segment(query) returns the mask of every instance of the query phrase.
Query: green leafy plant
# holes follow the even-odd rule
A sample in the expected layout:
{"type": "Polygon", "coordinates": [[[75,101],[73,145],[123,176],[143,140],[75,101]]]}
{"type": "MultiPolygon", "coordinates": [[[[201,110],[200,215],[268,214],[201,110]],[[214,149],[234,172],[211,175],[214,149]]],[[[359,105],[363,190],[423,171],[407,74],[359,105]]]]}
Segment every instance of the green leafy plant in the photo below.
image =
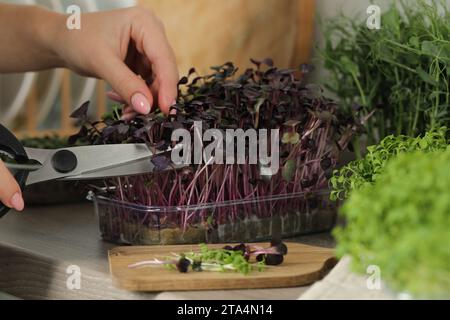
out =
{"type": "Polygon", "coordinates": [[[397,1],[381,16],[381,30],[371,30],[367,28],[366,23],[352,17],[339,16],[326,22],[323,29],[326,41],[323,47],[319,49],[325,68],[330,72],[325,87],[338,96],[342,103],[350,113],[362,108],[367,114],[376,111],[366,124],[369,144],[377,143],[389,134],[415,136],[443,126],[449,126],[450,112],[450,23],[450,12],[445,2],[434,1],[430,4],[424,1],[410,2],[397,1]]]}
{"type": "Polygon", "coordinates": [[[366,184],[371,184],[375,182],[380,174],[384,171],[384,168],[389,160],[402,153],[408,153],[416,151],[429,152],[437,150],[443,150],[447,148],[448,141],[446,136],[448,132],[447,128],[443,127],[438,130],[426,133],[423,137],[419,137],[415,138],[402,135],[398,136],[391,135],[385,138],[377,145],[371,146],[367,148],[367,153],[365,157],[352,162],[338,170],[334,171],[333,176],[330,180],[331,189],[331,200],[342,200],[347,198],[350,193],[361,188],[366,184]]]}
{"type": "Polygon", "coordinates": [[[450,188],[450,146],[446,150],[427,153],[420,151],[402,154],[388,163],[374,184],[366,184],[360,189],[353,192],[342,208],[341,213],[346,219],[347,223],[345,227],[338,228],[333,232],[338,242],[337,252],[339,256],[348,255],[352,257],[354,270],[364,272],[369,265],[380,266],[382,279],[393,289],[407,292],[418,298],[450,298],[450,292],[450,231],[450,197],[448,196],[450,188]]]}

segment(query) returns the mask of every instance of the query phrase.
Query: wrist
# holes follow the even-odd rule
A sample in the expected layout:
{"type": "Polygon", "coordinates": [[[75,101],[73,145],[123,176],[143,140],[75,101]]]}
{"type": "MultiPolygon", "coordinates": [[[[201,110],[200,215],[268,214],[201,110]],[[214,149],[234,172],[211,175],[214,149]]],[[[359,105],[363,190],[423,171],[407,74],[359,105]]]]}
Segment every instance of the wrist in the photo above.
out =
{"type": "Polygon", "coordinates": [[[61,67],[65,67],[65,63],[60,54],[59,46],[64,43],[64,38],[63,34],[66,29],[66,17],[62,14],[40,8],[36,8],[34,16],[35,22],[31,25],[37,26],[35,31],[36,38],[44,53],[48,62],[48,67],[56,68],[61,67]]]}

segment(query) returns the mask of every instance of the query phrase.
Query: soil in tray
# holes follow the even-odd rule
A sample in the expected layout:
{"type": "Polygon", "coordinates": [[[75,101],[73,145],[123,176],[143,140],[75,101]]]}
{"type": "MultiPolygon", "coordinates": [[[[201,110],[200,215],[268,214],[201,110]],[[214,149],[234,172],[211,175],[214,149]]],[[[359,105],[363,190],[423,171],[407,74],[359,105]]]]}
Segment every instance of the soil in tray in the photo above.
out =
{"type": "Polygon", "coordinates": [[[335,225],[336,217],[336,211],[330,208],[330,210],[317,210],[310,213],[300,213],[288,214],[282,217],[278,217],[260,218],[254,215],[247,218],[219,225],[214,228],[206,228],[204,224],[192,225],[188,225],[185,230],[179,227],[169,227],[153,228],[145,225],[117,219],[114,221],[108,221],[107,216],[100,217],[100,226],[102,239],[116,243],[139,245],[161,245],[184,244],[212,243],[233,242],[253,242],[269,240],[275,236],[280,236],[284,238],[292,237],[310,233],[328,231],[335,225]]]}

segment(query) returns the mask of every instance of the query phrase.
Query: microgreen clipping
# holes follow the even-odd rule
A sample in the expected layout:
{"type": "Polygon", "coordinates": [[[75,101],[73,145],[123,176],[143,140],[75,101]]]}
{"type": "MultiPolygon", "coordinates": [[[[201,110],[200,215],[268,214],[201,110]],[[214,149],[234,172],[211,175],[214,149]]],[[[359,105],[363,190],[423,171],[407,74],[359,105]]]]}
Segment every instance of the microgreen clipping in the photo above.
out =
{"type": "Polygon", "coordinates": [[[146,261],[141,261],[128,266],[130,269],[154,266],[165,266],[171,270],[177,270],[181,273],[208,271],[219,272],[229,271],[230,272],[238,272],[243,274],[247,274],[254,270],[263,271],[265,266],[274,266],[282,264],[284,260],[284,256],[287,255],[287,247],[282,241],[272,241],[270,247],[264,248],[254,245],[238,244],[233,247],[228,245],[221,249],[210,249],[206,244],[199,244],[200,250],[196,252],[173,253],[171,256],[161,260],[157,259],[146,261]]]}

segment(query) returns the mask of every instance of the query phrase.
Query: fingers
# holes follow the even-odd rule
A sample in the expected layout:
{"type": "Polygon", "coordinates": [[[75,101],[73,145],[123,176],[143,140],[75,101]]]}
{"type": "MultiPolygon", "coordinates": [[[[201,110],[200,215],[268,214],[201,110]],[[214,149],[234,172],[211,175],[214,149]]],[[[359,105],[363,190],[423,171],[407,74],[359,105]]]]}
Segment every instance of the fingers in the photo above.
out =
{"type": "Polygon", "coordinates": [[[113,91],[110,91],[106,93],[106,96],[110,99],[118,103],[125,104],[126,102],[119,94],[113,91]]]}
{"type": "Polygon", "coordinates": [[[128,106],[124,108],[123,111],[122,115],[121,120],[128,122],[135,118],[137,114],[134,110],[134,109],[128,106]]]}
{"type": "Polygon", "coordinates": [[[163,25],[159,21],[152,12],[142,7],[138,7],[127,10],[130,24],[124,24],[125,28],[121,34],[126,38],[130,37],[130,41],[127,45],[129,51],[125,57],[116,54],[122,50],[111,52],[108,46],[96,54],[102,57],[94,67],[97,74],[111,84],[118,96],[108,96],[114,100],[131,106],[136,113],[148,114],[156,103],[165,114],[169,114],[170,107],[175,103],[177,96],[179,76],[175,56],[171,47],[166,37],[163,25]],[[145,79],[153,76],[151,83],[146,84],[145,79]]]}
{"type": "Polygon", "coordinates": [[[22,211],[24,208],[24,203],[19,185],[15,179],[11,174],[2,161],[0,161],[0,201],[5,205],[18,211],[22,211]]]}
{"type": "Polygon", "coordinates": [[[140,33],[146,38],[142,39],[143,49],[145,54],[152,64],[152,69],[155,75],[155,81],[159,87],[158,94],[158,103],[160,108],[165,114],[169,113],[170,108],[176,100],[177,94],[177,85],[179,80],[179,76],[175,56],[169,43],[165,36],[164,31],[160,31],[157,35],[152,37],[146,33],[140,33]]]}
{"type": "Polygon", "coordinates": [[[153,104],[153,95],[143,79],[138,76],[133,72],[118,58],[111,55],[110,56],[106,55],[98,67],[100,76],[110,83],[114,91],[119,95],[114,97],[108,96],[117,102],[118,99],[121,104],[124,101],[134,109],[138,113],[143,114],[147,114],[151,111],[153,104]]]}

